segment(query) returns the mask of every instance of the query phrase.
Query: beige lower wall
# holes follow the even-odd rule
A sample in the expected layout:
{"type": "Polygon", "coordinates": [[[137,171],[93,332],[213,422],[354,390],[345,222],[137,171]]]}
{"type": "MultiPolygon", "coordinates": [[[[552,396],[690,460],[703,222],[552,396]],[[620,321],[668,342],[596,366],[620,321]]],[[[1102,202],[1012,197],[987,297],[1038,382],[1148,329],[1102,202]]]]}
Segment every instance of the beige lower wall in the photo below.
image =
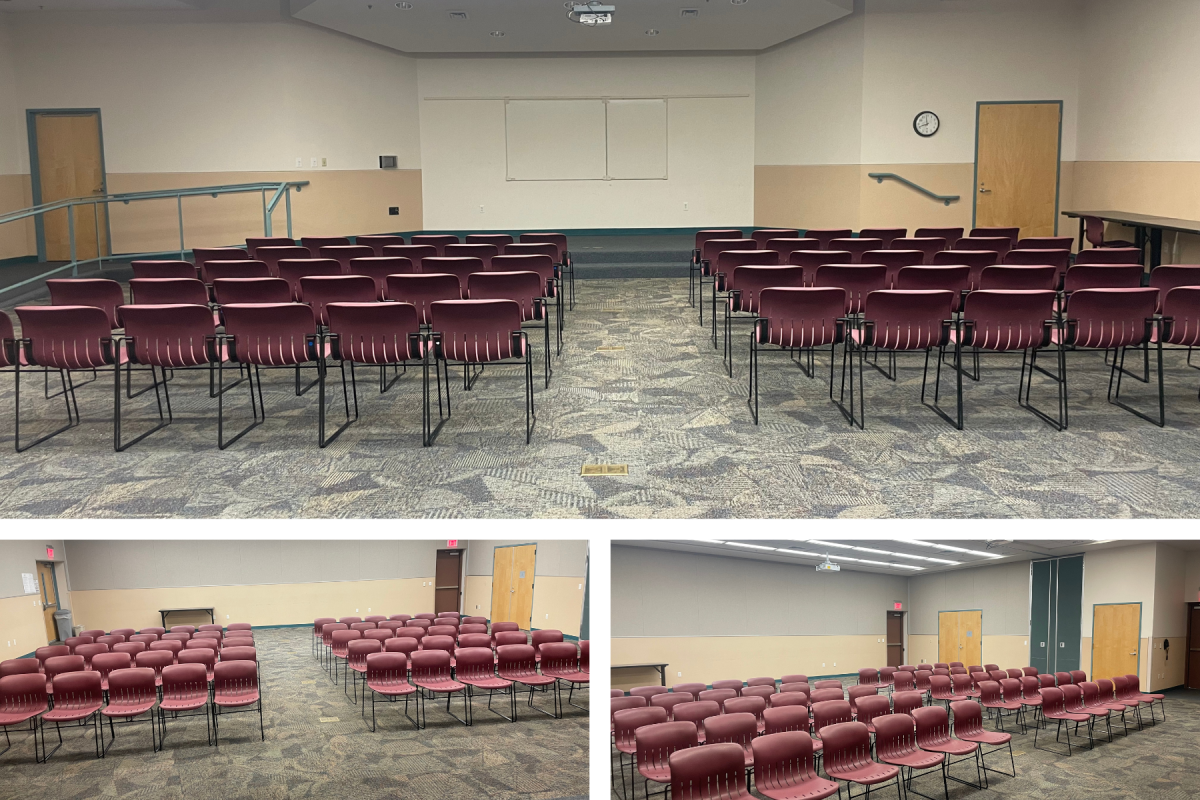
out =
{"type": "MultiPolygon", "coordinates": [[[[422,226],[421,172],[417,170],[300,170],[292,172],[167,173],[113,173],[108,175],[108,191],[117,193],[242,183],[309,180],[310,185],[292,193],[293,235],[350,235],[392,231],[419,230],[422,226]],[[389,216],[388,206],[399,206],[400,216],[389,216]]],[[[234,245],[248,236],[263,236],[262,198],[257,192],[252,194],[190,197],[183,200],[184,231],[186,247],[234,245]]],[[[175,199],[111,205],[113,253],[165,251],[180,246],[175,199]]],[[[286,206],[282,199],[272,216],[273,235],[286,236],[286,206]]]]}
{"type": "MultiPolygon", "coordinates": [[[[1178,679],[1171,683],[1166,676],[1166,665],[1157,671],[1164,673],[1164,678],[1155,678],[1154,661],[1163,657],[1161,650],[1157,651],[1157,656],[1151,648],[1151,638],[1144,637],[1139,640],[1138,672],[1142,690],[1149,691],[1183,684],[1183,660],[1182,653],[1175,654],[1169,666],[1173,669],[1178,668],[1178,679]]],[[[1092,674],[1092,637],[1083,637],[1081,641],[1081,650],[1080,669],[1084,671],[1092,681],[1098,678],[1110,678],[1114,676],[1096,675],[1092,674]]],[[[1161,648],[1161,640],[1153,640],[1158,643],[1161,648]]]]}
{"type": "Polygon", "coordinates": [[[27,595],[0,599],[0,661],[23,656],[48,643],[43,612],[38,595],[27,595]]]}
{"type": "Polygon", "coordinates": [[[1152,646],[1150,657],[1149,685],[1144,688],[1148,691],[1155,691],[1183,685],[1185,680],[1186,646],[1186,635],[1176,637],[1156,637],[1152,639],[1152,646]],[[1171,641],[1170,652],[1163,650],[1163,639],[1171,641]]]}
{"type": "MultiPolygon", "coordinates": [[[[1102,210],[1107,209],[1195,220],[1200,219],[1200,162],[1104,162],[1080,161],[1075,164],[1073,203],[1082,210],[1102,210]]],[[[1179,234],[1179,257],[1174,257],[1175,233],[1164,232],[1163,263],[1200,263],[1200,237],[1179,234]]],[[[1133,230],[1110,225],[1106,233],[1107,238],[1132,240],[1133,230]]]]}
{"type": "MultiPolygon", "coordinates": [[[[373,614],[422,613],[434,609],[434,587],[431,578],[291,584],[82,591],[71,592],[74,624],[85,628],[150,627],[160,625],[159,608],[214,606],[218,622],[246,622],[259,626],[310,623],[317,617],[373,614]]],[[[181,616],[172,615],[170,619],[177,624],[191,624],[181,616]]]]}
{"type": "Polygon", "coordinates": [[[469,576],[465,580],[463,599],[463,613],[472,616],[482,616],[490,619],[490,610],[492,579],[491,575],[483,576],[469,576]]]}
{"type": "MultiPolygon", "coordinates": [[[[36,254],[35,230],[33,219],[0,225],[0,259],[23,257],[36,254]]],[[[0,215],[32,206],[30,174],[16,174],[14,175],[0,175],[0,215]]]]}
{"type": "MultiPolygon", "coordinates": [[[[584,593],[582,587],[585,580],[581,577],[535,576],[531,626],[538,629],[556,629],[569,636],[578,636],[580,632],[584,593]]],[[[492,618],[490,612],[492,580],[490,576],[467,576],[464,588],[464,599],[463,614],[492,618]]]]}
{"type": "MultiPolygon", "coordinates": [[[[860,666],[886,664],[886,643],[883,636],[749,636],[729,637],[613,638],[612,643],[612,665],[663,662],[667,663],[666,685],[684,682],[702,682],[710,685],[715,680],[770,676],[778,678],[785,674],[827,675],[856,673],[860,666]]],[[[619,669],[612,672],[612,687],[627,689],[634,686],[657,684],[660,679],[656,670],[619,669]]]]}
{"type": "MultiPolygon", "coordinates": [[[[984,663],[995,663],[1003,669],[1020,668],[1028,665],[1029,661],[1028,637],[1021,635],[984,635],[982,639],[982,658],[984,663]]],[[[932,664],[939,662],[938,641],[939,637],[935,635],[922,635],[910,634],[908,640],[910,664],[932,664]]]]}

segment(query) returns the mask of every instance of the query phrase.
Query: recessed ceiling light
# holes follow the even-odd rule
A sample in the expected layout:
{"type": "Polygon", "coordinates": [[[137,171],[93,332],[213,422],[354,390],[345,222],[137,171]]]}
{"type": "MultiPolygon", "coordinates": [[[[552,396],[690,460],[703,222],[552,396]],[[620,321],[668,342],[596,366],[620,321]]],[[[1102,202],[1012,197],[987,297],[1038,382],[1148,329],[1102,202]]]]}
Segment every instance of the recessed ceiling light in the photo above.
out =
{"type": "Polygon", "coordinates": [[[397,8],[404,10],[409,10],[413,8],[412,3],[405,1],[395,3],[397,8]]]}
{"type": "Polygon", "coordinates": [[[464,21],[468,19],[468,13],[459,11],[451,11],[449,15],[451,19],[456,20],[464,21]]]}
{"type": "Polygon", "coordinates": [[[493,31],[489,34],[493,37],[500,38],[505,36],[505,31],[493,31]]]}
{"type": "Polygon", "coordinates": [[[967,549],[936,542],[928,542],[920,540],[900,540],[912,544],[914,544],[932,548],[964,553],[992,559],[998,559],[1006,557],[998,554],[967,549]]]}
{"type": "Polygon", "coordinates": [[[732,5],[742,5],[746,4],[749,0],[731,0],[732,5]]]}
{"type": "Polygon", "coordinates": [[[645,31],[645,35],[652,37],[658,36],[660,32],[656,29],[649,29],[645,31]]]}

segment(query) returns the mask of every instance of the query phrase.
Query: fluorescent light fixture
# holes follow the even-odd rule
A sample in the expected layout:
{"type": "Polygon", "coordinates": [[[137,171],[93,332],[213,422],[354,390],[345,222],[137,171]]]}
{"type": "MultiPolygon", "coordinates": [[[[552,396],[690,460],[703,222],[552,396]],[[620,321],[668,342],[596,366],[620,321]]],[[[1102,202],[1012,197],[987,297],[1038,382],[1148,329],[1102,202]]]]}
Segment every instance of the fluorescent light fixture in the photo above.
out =
{"type": "Polygon", "coordinates": [[[861,547],[855,547],[854,549],[861,552],[865,552],[886,555],[901,555],[890,551],[861,547]]]}
{"type": "Polygon", "coordinates": [[[823,546],[827,546],[848,549],[853,549],[853,546],[839,543],[820,540],[805,540],[809,543],[823,546]]]}
{"type": "Polygon", "coordinates": [[[812,557],[818,558],[822,557],[822,554],[805,551],[802,551],[780,548],[775,551],[784,554],[812,557]]]}
{"type": "Polygon", "coordinates": [[[701,543],[706,543],[720,545],[725,544],[725,542],[721,540],[695,540],[696,542],[701,543]]]}
{"type": "Polygon", "coordinates": [[[866,547],[855,546],[844,544],[819,540],[806,540],[811,543],[821,545],[853,550],[855,551],[918,560],[935,562],[956,565],[960,562],[921,556],[866,547]]]}
{"type": "Polygon", "coordinates": [[[1004,558],[1004,555],[996,554],[957,547],[940,543],[917,540],[901,540],[907,543],[955,552],[959,552],[987,558],[995,559],[1004,558]]]}
{"type": "Polygon", "coordinates": [[[918,566],[905,564],[895,564],[890,565],[897,568],[912,570],[923,570],[926,568],[918,566]]]}
{"type": "Polygon", "coordinates": [[[732,546],[769,551],[775,551],[777,548],[740,542],[725,542],[725,544],[732,546]]]}

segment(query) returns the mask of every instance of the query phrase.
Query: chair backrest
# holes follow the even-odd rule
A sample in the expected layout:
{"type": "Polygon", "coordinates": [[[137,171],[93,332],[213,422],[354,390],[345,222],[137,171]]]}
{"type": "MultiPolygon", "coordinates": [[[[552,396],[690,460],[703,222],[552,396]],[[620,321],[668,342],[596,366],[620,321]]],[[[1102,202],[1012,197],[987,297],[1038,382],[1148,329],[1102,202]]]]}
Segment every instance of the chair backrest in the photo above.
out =
{"type": "Polygon", "coordinates": [[[778,253],[778,264],[787,264],[791,253],[799,250],[814,251],[819,251],[819,243],[816,239],[802,238],[774,238],[766,241],[760,249],[773,251],[778,253]]]}
{"type": "Polygon", "coordinates": [[[337,276],[305,276],[300,279],[300,300],[312,308],[318,323],[322,325],[328,325],[327,303],[372,303],[376,300],[377,292],[374,280],[366,276],[352,275],[339,275],[337,276]]]}
{"type": "Polygon", "coordinates": [[[1064,697],[1066,711],[1073,713],[1080,713],[1083,709],[1083,694],[1080,686],[1070,683],[1058,686],[1064,697]]]}
{"type": "Polygon", "coordinates": [[[923,701],[922,693],[917,691],[894,691],[892,695],[893,709],[893,713],[900,714],[909,714],[913,709],[923,707],[923,701]]]}
{"type": "Polygon", "coordinates": [[[562,263],[568,251],[568,242],[565,234],[553,232],[546,233],[524,233],[520,235],[519,240],[522,243],[550,243],[555,245],[557,249],[557,254],[555,258],[556,263],[562,263]]]}
{"type": "Polygon", "coordinates": [[[437,248],[431,245],[411,245],[388,245],[383,248],[382,255],[386,257],[398,257],[407,258],[418,270],[423,260],[427,258],[433,258],[439,255],[437,248]]]}
{"type": "Polygon", "coordinates": [[[895,288],[901,290],[946,290],[953,293],[952,312],[958,312],[961,307],[963,293],[973,285],[971,266],[923,266],[901,268],[896,277],[895,288]]]}
{"type": "Polygon", "coordinates": [[[151,278],[168,278],[197,279],[197,272],[195,266],[191,262],[180,260],[135,260],[130,263],[134,279],[151,278]]]}
{"type": "Polygon", "coordinates": [[[745,749],[740,745],[732,743],[720,743],[701,747],[691,747],[677,750],[669,756],[671,796],[674,800],[736,800],[749,797],[745,785],[745,749]]]}
{"type": "Polygon", "coordinates": [[[1060,272],[1056,267],[1048,265],[1036,266],[1006,266],[989,266],[982,270],[978,284],[975,288],[985,290],[1052,290],[1056,288],[1060,272]]]}
{"type": "Polygon", "coordinates": [[[803,236],[807,238],[812,238],[817,240],[819,249],[827,250],[831,249],[830,243],[835,239],[840,239],[851,238],[853,232],[849,229],[809,229],[803,232],[803,236]]]}
{"type": "Polygon", "coordinates": [[[859,233],[859,238],[865,238],[869,239],[874,238],[882,241],[882,248],[889,248],[893,240],[907,236],[907,228],[863,228],[859,233]]]}
{"type": "Polygon", "coordinates": [[[867,726],[860,722],[847,720],[827,727],[823,730],[821,737],[824,745],[822,751],[824,767],[827,775],[836,778],[842,773],[851,778],[854,770],[861,768],[865,763],[871,761],[870,750],[870,738],[867,726]]]}
{"type": "Polygon", "coordinates": [[[217,332],[211,311],[204,305],[173,305],[137,305],[123,307],[126,337],[124,348],[136,363],[172,368],[182,368],[209,363],[215,344],[213,338],[217,332]]]}
{"type": "Polygon", "coordinates": [[[916,686],[913,673],[899,668],[894,675],[894,686],[893,691],[897,692],[914,690],[916,686]]]}
{"type": "Polygon", "coordinates": [[[744,687],[741,692],[741,696],[756,696],[767,700],[776,693],[775,685],[756,685],[744,687]]]}
{"type": "Polygon", "coordinates": [[[223,278],[252,278],[271,277],[271,271],[265,261],[251,259],[229,260],[211,261],[204,264],[200,271],[200,277],[205,284],[211,285],[215,280],[223,278]]]}
{"type": "Polygon", "coordinates": [[[385,686],[398,686],[407,684],[408,668],[408,657],[404,652],[389,651],[369,653],[365,656],[366,677],[368,685],[385,686]]]}
{"type": "Polygon", "coordinates": [[[737,696],[735,689],[711,689],[699,693],[697,699],[701,701],[714,701],[723,707],[724,702],[737,696]]]}
{"type": "Polygon", "coordinates": [[[487,625],[483,624],[466,623],[461,625],[458,630],[460,635],[467,634],[488,634],[487,625]]]}
{"type": "Polygon", "coordinates": [[[1019,679],[1013,678],[1003,678],[999,682],[1005,702],[1012,702],[1020,699],[1021,693],[1021,684],[1019,679]]]}
{"type": "Polygon", "coordinates": [[[1001,702],[1001,685],[996,681],[988,679],[978,682],[977,687],[980,694],[980,701],[984,704],[995,704],[1001,702]]]}
{"type": "Polygon", "coordinates": [[[435,247],[439,256],[444,255],[444,249],[446,245],[458,243],[458,237],[453,235],[445,234],[422,234],[413,236],[409,239],[412,245],[430,245],[435,247]]]}
{"type": "Polygon", "coordinates": [[[222,305],[237,303],[287,303],[293,300],[292,290],[288,282],[280,278],[269,277],[265,278],[221,278],[213,282],[213,289],[217,304],[222,305]]]}
{"type": "Polygon", "coordinates": [[[453,653],[455,646],[455,641],[453,636],[443,635],[431,635],[427,634],[421,641],[421,649],[425,651],[432,650],[440,650],[449,653],[453,653]]]}
{"type": "Polygon", "coordinates": [[[526,271],[520,272],[479,272],[470,275],[467,282],[467,295],[473,300],[508,300],[519,304],[522,321],[542,319],[545,313],[543,307],[537,299],[545,295],[545,283],[537,273],[526,271]]]}
{"type": "Polygon", "coordinates": [[[879,715],[872,722],[875,732],[875,741],[877,757],[885,763],[893,763],[897,760],[918,751],[916,740],[915,723],[912,717],[904,713],[879,715]]]}
{"type": "Polygon", "coordinates": [[[348,625],[354,624],[362,621],[361,617],[355,616],[346,616],[339,618],[338,622],[348,625]]]}
{"type": "Polygon", "coordinates": [[[878,694],[878,688],[874,686],[853,685],[847,688],[847,695],[848,701],[853,712],[857,711],[856,703],[858,699],[866,696],[878,694]]]}
{"type": "Polygon", "coordinates": [[[278,276],[287,282],[292,292],[292,299],[298,302],[302,299],[301,279],[305,277],[326,276],[339,276],[343,274],[341,266],[337,260],[324,258],[311,258],[309,259],[286,259],[278,261],[278,276]]]}
{"type": "Polygon", "coordinates": [[[143,641],[137,642],[125,642],[112,645],[112,652],[125,652],[134,656],[138,653],[142,652],[148,649],[148,643],[143,641]]]}
{"type": "Polygon", "coordinates": [[[1107,349],[1141,344],[1149,339],[1152,333],[1151,319],[1156,311],[1158,290],[1151,288],[1128,289],[1082,289],[1071,294],[1067,302],[1068,340],[1077,346],[1107,349]]]}
{"type": "Polygon", "coordinates": [[[733,238],[729,239],[710,239],[704,242],[701,247],[701,261],[708,261],[715,266],[720,253],[729,250],[754,250],[758,248],[757,243],[752,239],[740,239],[733,238]]]}
{"type": "Polygon", "coordinates": [[[1200,285],[1194,286],[1179,286],[1164,292],[1160,291],[1161,307],[1164,318],[1164,342],[1171,344],[1190,347],[1200,346],[1200,285]]]}
{"type": "Polygon", "coordinates": [[[211,638],[198,638],[185,642],[184,650],[191,650],[205,648],[215,651],[220,649],[220,640],[211,638]]]}
{"type": "Polygon", "coordinates": [[[948,741],[950,737],[949,724],[949,716],[947,708],[937,705],[931,705],[913,710],[909,715],[915,720],[918,745],[924,749],[929,745],[939,744],[948,741]]]}
{"type": "Polygon", "coordinates": [[[492,622],[491,632],[494,634],[501,632],[515,632],[521,630],[517,622],[492,622]]]}
{"type": "Polygon", "coordinates": [[[1007,351],[1023,350],[1032,347],[1043,347],[1049,344],[1056,293],[1050,290],[980,290],[968,295],[962,318],[968,323],[963,343],[990,350],[1007,351]]]}
{"type": "Polygon", "coordinates": [[[223,698],[255,696],[258,694],[258,668],[256,662],[249,660],[223,660],[214,666],[213,696],[218,701],[223,698]]]}
{"type": "Polygon", "coordinates": [[[1056,687],[1056,681],[1053,674],[1042,674],[1037,676],[1036,676],[1040,688],[1049,688],[1056,687]]]}
{"type": "Polygon", "coordinates": [[[463,299],[465,299],[468,282],[470,275],[484,271],[484,263],[481,258],[471,257],[446,257],[440,256],[421,259],[421,273],[443,273],[456,275],[464,292],[463,299]]]}
{"type": "Polygon", "coordinates": [[[124,707],[141,707],[152,703],[157,699],[156,684],[157,673],[153,667],[131,667],[111,670],[107,676],[110,712],[124,707]]]}
{"type": "Polygon", "coordinates": [[[35,649],[34,654],[36,660],[43,669],[46,661],[51,658],[70,655],[71,653],[69,646],[65,645],[51,645],[40,647],[35,649]]]}
{"type": "Polygon", "coordinates": [[[1068,236],[1052,236],[1048,237],[1024,237],[1017,240],[1014,249],[1026,250],[1031,249],[1070,250],[1074,244],[1074,237],[1068,236]]]}
{"type": "Polygon", "coordinates": [[[922,264],[932,264],[932,260],[937,252],[948,249],[947,239],[940,237],[918,237],[898,238],[893,241],[889,249],[911,251],[918,251],[922,253],[922,264]]]}
{"type": "Polygon", "coordinates": [[[759,313],[761,292],[767,287],[801,287],[806,283],[805,269],[800,266],[738,266],[733,269],[731,282],[727,285],[738,292],[736,304],[731,298],[732,310],[753,313],[759,313]]]}
{"type": "Polygon", "coordinates": [[[230,351],[232,360],[243,363],[271,366],[280,366],[304,363],[316,359],[315,341],[316,323],[312,308],[302,304],[231,304],[223,307],[226,334],[233,337],[230,351]]]}
{"type": "Polygon", "coordinates": [[[24,354],[29,363],[57,369],[92,369],[113,363],[114,355],[111,340],[111,327],[109,315],[102,309],[91,306],[22,306],[15,309],[22,326],[22,338],[30,340],[24,347],[24,354]]]}
{"type": "Polygon", "coordinates": [[[520,305],[512,300],[475,300],[439,301],[432,303],[432,330],[441,335],[439,356],[451,360],[481,363],[512,358],[517,354],[520,340],[513,334],[521,329],[522,318],[520,305]]]}
{"type": "Polygon", "coordinates": [[[501,233],[476,233],[474,234],[467,234],[464,239],[465,243],[470,244],[489,244],[501,248],[506,245],[514,242],[513,235],[501,233]]]}
{"type": "MultiPolygon", "coordinates": [[[[488,265],[489,271],[504,272],[536,272],[542,282],[542,296],[550,297],[554,295],[555,261],[550,255],[530,253],[531,254],[514,254],[495,256],[488,265]]],[[[552,245],[538,245],[541,247],[552,248],[552,245]]]]}
{"type": "Polygon", "coordinates": [[[986,250],[966,251],[954,250],[935,253],[931,262],[931,266],[966,266],[970,268],[971,284],[972,288],[976,287],[983,269],[999,264],[1000,260],[995,252],[986,250]]]}
{"type": "Polygon", "coordinates": [[[774,239],[799,238],[799,231],[795,229],[757,229],[752,232],[750,238],[756,242],[758,249],[771,249],[766,247],[767,242],[774,239]]]}
{"type": "Polygon", "coordinates": [[[791,691],[776,693],[767,698],[769,707],[784,707],[794,705],[799,705],[807,708],[809,704],[808,694],[806,692],[791,691]]]}
{"type": "Polygon", "coordinates": [[[419,649],[420,641],[416,638],[405,636],[394,636],[383,641],[383,650],[386,652],[395,652],[409,654],[419,649]]]}
{"type": "Polygon", "coordinates": [[[779,266],[779,254],[772,250],[726,250],[718,254],[713,272],[724,273],[726,277],[725,288],[738,288],[729,282],[737,267],[753,265],[766,266],[779,266]]]}
{"type": "Polygon", "coordinates": [[[1003,265],[1032,266],[1047,265],[1056,267],[1060,272],[1064,271],[1069,267],[1071,254],[1068,249],[1030,249],[1024,250],[1018,249],[1009,251],[1003,259],[1003,265]]]}
{"type": "Polygon", "coordinates": [[[689,693],[678,693],[672,692],[655,695],[649,698],[650,705],[667,709],[668,713],[668,719],[672,718],[672,712],[675,706],[684,703],[689,703],[694,702],[694,696],[689,693]]]}
{"type": "MultiPolygon", "coordinates": [[[[219,656],[221,662],[238,661],[248,661],[257,662],[257,649],[252,646],[226,646],[221,649],[219,656]]],[[[346,631],[341,633],[360,633],[356,632],[346,631]]],[[[346,642],[348,647],[349,641],[346,642]]]]}
{"type": "Polygon", "coordinates": [[[1020,227],[973,227],[969,233],[969,237],[996,237],[1006,239],[1013,243],[1017,241],[1020,235],[1020,227]]]}
{"type": "Polygon", "coordinates": [[[84,657],[77,655],[64,654],[46,658],[43,663],[43,670],[47,680],[53,680],[54,676],[60,673],[83,671],[86,667],[84,657]]]}
{"type": "Polygon", "coordinates": [[[183,304],[206,305],[208,301],[208,291],[203,282],[194,278],[133,278],[129,283],[133,303],[142,305],[165,304],[183,304]]]}
{"type": "Polygon", "coordinates": [[[443,255],[447,257],[472,257],[480,259],[485,270],[491,269],[491,259],[500,254],[500,249],[496,244],[482,243],[457,243],[446,245],[443,249],[443,255]]]}
{"type": "Polygon", "coordinates": [[[713,239],[741,239],[745,237],[743,231],[734,229],[709,229],[696,232],[695,238],[695,249],[703,252],[703,247],[706,242],[713,239]]]}
{"type": "Polygon", "coordinates": [[[780,706],[773,705],[763,711],[762,716],[764,723],[764,734],[769,734],[787,731],[803,731],[807,733],[810,728],[810,720],[807,706],[799,703],[792,703],[780,706]]]}
{"type": "Polygon", "coordinates": [[[854,704],[857,719],[865,724],[870,723],[877,717],[890,714],[892,710],[890,698],[880,695],[859,696],[854,704]]]}
{"type": "Polygon", "coordinates": [[[383,248],[387,246],[403,246],[405,243],[404,237],[397,235],[389,235],[381,234],[379,235],[365,235],[355,237],[355,244],[370,246],[373,250],[375,256],[384,256],[383,248]]]}
{"type": "MultiPolygon", "coordinates": [[[[839,287],[771,287],[761,291],[755,336],[757,343],[768,343],[782,347],[816,347],[840,342],[844,334],[843,318],[847,307],[847,290],[839,287]]],[[[821,271],[835,267],[820,267],[821,271]]]]}
{"type": "MultiPolygon", "coordinates": [[[[382,652],[382,643],[376,639],[367,639],[363,638],[349,642],[347,649],[348,662],[352,668],[365,670],[367,655],[382,652]]],[[[222,660],[230,660],[223,656],[222,660]]]]}
{"type": "Polygon", "coordinates": [[[279,260],[306,260],[316,257],[316,251],[310,251],[307,247],[285,246],[260,247],[255,250],[254,259],[265,263],[271,276],[279,277],[279,260]]]}
{"type": "MultiPolygon", "coordinates": [[[[718,702],[711,700],[698,700],[693,702],[676,705],[672,709],[672,718],[676,721],[691,721],[699,727],[706,718],[721,715],[721,706],[718,702]]],[[[636,699],[645,701],[645,697],[636,699]]]]}
{"type": "Polygon", "coordinates": [[[738,744],[745,750],[749,750],[752,741],[757,733],[758,721],[754,713],[744,712],[727,713],[722,715],[706,718],[703,723],[706,747],[723,742],[730,742],[738,744]]]}
{"type": "Polygon", "coordinates": [[[767,703],[764,698],[757,696],[743,696],[726,700],[723,706],[726,715],[742,713],[749,713],[754,715],[757,720],[762,720],[763,713],[767,707],[767,703]]]}
{"type": "Polygon", "coordinates": [[[916,229],[913,235],[916,238],[943,238],[946,242],[946,249],[953,249],[957,241],[963,237],[964,229],[960,227],[924,227],[916,229]]]}
{"type": "Polygon", "coordinates": [[[810,700],[812,704],[834,700],[844,700],[844,693],[842,689],[826,688],[814,688],[809,694],[810,700]]]}
{"type": "Polygon", "coordinates": [[[887,288],[887,266],[878,264],[861,265],[822,265],[816,269],[813,283],[814,287],[837,287],[845,290],[843,315],[861,313],[865,310],[868,296],[872,293],[887,288]]]}
{"type": "Polygon", "coordinates": [[[387,280],[387,299],[412,304],[416,308],[421,324],[432,324],[431,304],[438,301],[461,299],[463,289],[457,276],[447,273],[436,274],[401,274],[389,276],[387,280]]]}
{"type": "Polygon", "coordinates": [[[998,682],[1007,678],[1007,674],[1005,671],[997,669],[989,669],[987,674],[992,681],[998,682]]]}
{"type": "Polygon", "coordinates": [[[1081,250],[1076,254],[1074,263],[1078,265],[1099,264],[1142,264],[1144,255],[1141,250],[1134,248],[1111,247],[1113,248],[1094,248],[1081,250]]]}
{"type": "Polygon", "coordinates": [[[154,650],[138,653],[134,658],[134,664],[140,668],[150,668],[154,670],[156,677],[160,676],[164,667],[169,666],[175,662],[175,655],[169,651],[163,650],[154,650]]]}
{"type": "Polygon", "coordinates": [[[849,702],[844,700],[818,700],[814,697],[812,712],[814,730],[819,736],[823,728],[829,725],[852,720],[853,712],[849,702]]]}
{"type": "Polygon", "coordinates": [[[675,693],[681,693],[685,692],[690,694],[694,697],[698,695],[700,691],[704,691],[708,688],[706,684],[702,683],[691,682],[689,683],[683,683],[675,684],[671,687],[671,691],[675,693]]]}
{"type": "Polygon", "coordinates": [[[301,245],[309,249],[313,256],[316,257],[322,247],[330,246],[349,245],[351,241],[346,237],[301,237],[301,245]]]}
{"type": "Polygon", "coordinates": [[[635,696],[644,697],[648,699],[660,694],[666,694],[670,691],[667,687],[661,686],[644,686],[640,687],[634,687],[629,690],[629,696],[635,696]]]}
{"type": "Polygon", "coordinates": [[[953,691],[953,679],[958,678],[963,678],[969,685],[969,680],[964,676],[945,676],[933,674],[929,678],[929,687],[932,698],[943,698],[949,696],[953,691]]]}
{"type": "Polygon", "coordinates": [[[733,690],[735,694],[739,695],[744,684],[743,680],[733,679],[724,679],[720,680],[712,681],[712,689],[728,689],[733,690]]]}
{"type": "Polygon", "coordinates": [[[617,712],[633,708],[646,708],[649,704],[646,697],[637,696],[622,695],[610,698],[610,722],[612,722],[614,716],[617,712]]]}
{"type": "Polygon", "coordinates": [[[828,250],[848,252],[851,254],[851,263],[861,263],[863,254],[867,252],[880,250],[884,248],[883,240],[875,238],[844,238],[831,240],[828,250]]]}
{"type": "Polygon", "coordinates": [[[523,645],[528,644],[528,637],[524,632],[518,631],[501,631],[492,635],[493,641],[497,647],[504,645],[523,645]]]}
{"type": "Polygon", "coordinates": [[[162,695],[163,699],[171,699],[182,700],[186,699],[197,700],[203,698],[207,700],[209,688],[206,665],[199,663],[182,663],[174,665],[167,665],[158,670],[161,677],[162,695]]]}
{"type": "Polygon", "coordinates": [[[1144,271],[1140,265],[1098,265],[1086,264],[1073,266],[1066,271],[1064,282],[1064,291],[1070,293],[1083,289],[1114,288],[1140,288],[1144,271]]]}
{"type": "MultiPolygon", "coordinates": [[[[507,244],[501,249],[504,257],[525,256],[543,256],[551,260],[552,265],[558,262],[559,247],[552,243],[526,243],[507,244]]],[[[498,270],[511,268],[493,264],[490,268],[498,270]]]]}
{"type": "Polygon", "coordinates": [[[334,245],[330,246],[323,246],[318,250],[317,257],[324,259],[334,259],[340,264],[342,273],[349,274],[349,267],[352,259],[371,257],[375,256],[375,251],[372,247],[365,245],[334,245]]]}
{"type": "Polygon", "coordinates": [[[944,323],[950,317],[954,293],[942,290],[924,291],[918,290],[886,290],[873,292],[867,296],[863,317],[868,323],[868,331],[864,341],[866,345],[899,350],[916,350],[944,344],[948,337],[948,330],[944,323]]]}
{"type": "Polygon", "coordinates": [[[798,250],[790,253],[788,257],[788,264],[792,266],[804,267],[806,284],[812,285],[817,269],[825,265],[852,264],[853,256],[846,251],[806,250],[798,250]]]}
{"type": "Polygon", "coordinates": [[[401,257],[383,256],[352,258],[347,269],[347,274],[368,276],[375,282],[377,294],[375,299],[382,300],[386,299],[387,277],[393,274],[415,274],[418,267],[409,259],[401,257]]]}
{"type": "Polygon", "coordinates": [[[981,237],[972,236],[959,239],[954,246],[954,251],[985,251],[994,253],[998,263],[1013,247],[1014,240],[1007,237],[981,237]]]}

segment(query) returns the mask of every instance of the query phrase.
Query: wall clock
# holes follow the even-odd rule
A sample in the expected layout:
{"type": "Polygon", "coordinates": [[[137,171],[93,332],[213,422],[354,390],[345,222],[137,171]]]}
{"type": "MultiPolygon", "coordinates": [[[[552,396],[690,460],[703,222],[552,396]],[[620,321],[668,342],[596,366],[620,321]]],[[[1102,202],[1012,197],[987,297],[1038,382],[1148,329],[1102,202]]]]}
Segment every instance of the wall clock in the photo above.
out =
{"type": "Polygon", "coordinates": [[[921,136],[926,138],[931,137],[936,134],[940,127],[940,121],[938,116],[932,111],[922,111],[914,117],[913,126],[916,133],[921,136]]]}

